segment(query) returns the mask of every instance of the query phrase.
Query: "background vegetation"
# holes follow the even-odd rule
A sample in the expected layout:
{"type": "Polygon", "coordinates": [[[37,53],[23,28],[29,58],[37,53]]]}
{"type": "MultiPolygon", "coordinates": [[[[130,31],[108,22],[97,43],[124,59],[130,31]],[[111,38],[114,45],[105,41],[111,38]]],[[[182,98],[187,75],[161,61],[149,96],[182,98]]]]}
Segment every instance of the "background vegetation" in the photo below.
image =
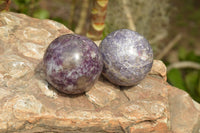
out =
{"type": "MultiPolygon", "coordinates": [[[[135,30],[144,35],[150,42],[154,50],[155,59],[162,59],[168,68],[168,82],[173,85],[189,93],[193,98],[195,100],[200,103],[200,37],[200,0],[126,0],[109,0],[107,11],[107,16],[105,22],[105,28],[103,32],[103,38],[109,33],[120,28],[127,28],[135,30]]],[[[10,2],[9,10],[15,12],[23,13],[36,18],[45,19],[51,19],[62,23],[75,32],[79,34],[86,35],[89,28],[89,22],[91,18],[90,13],[94,0],[72,0],[11,0],[13,1],[5,0],[0,0],[0,11],[8,10],[6,6],[10,2]],[[80,28],[79,22],[83,19],[84,25],[80,28]]]]}

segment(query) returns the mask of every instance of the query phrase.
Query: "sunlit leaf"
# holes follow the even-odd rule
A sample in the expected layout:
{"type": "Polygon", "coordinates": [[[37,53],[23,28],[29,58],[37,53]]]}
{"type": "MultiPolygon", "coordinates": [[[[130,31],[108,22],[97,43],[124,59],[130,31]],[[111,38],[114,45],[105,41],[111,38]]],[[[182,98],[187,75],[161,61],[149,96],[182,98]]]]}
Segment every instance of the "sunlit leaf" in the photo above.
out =
{"type": "Polygon", "coordinates": [[[12,0],[16,5],[20,6],[21,5],[28,4],[32,1],[30,0],[12,0]]]}
{"type": "Polygon", "coordinates": [[[45,19],[49,18],[49,14],[50,15],[48,11],[43,9],[39,9],[41,10],[36,10],[38,11],[34,12],[33,17],[41,19],[45,19]]]}

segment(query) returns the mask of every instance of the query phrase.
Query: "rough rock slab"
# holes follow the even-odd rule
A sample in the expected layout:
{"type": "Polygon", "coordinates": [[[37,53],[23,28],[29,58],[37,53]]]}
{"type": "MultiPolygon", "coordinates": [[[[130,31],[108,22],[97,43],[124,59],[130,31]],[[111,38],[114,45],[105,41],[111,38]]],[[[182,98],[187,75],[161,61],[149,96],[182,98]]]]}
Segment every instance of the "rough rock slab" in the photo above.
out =
{"type": "Polygon", "coordinates": [[[181,133],[200,132],[200,122],[199,111],[200,105],[192,100],[187,93],[173,87],[166,83],[166,69],[164,64],[160,61],[155,60],[152,70],[146,78],[139,84],[133,87],[125,87],[121,88],[110,83],[102,77],[99,80],[90,91],[82,95],[65,95],[58,92],[46,82],[42,69],[42,65],[41,61],[45,50],[50,42],[58,36],[64,34],[73,33],[62,24],[49,20],[42,20],[31,18],[25,15],[8,12],[0,14],[0,99],[0,132],[30,133],[37,132],[59,132],[64,133],[68,132],[72,133],[85,132],[89,133],[98,132],[124,132],[139,133],[143,132],[166,133],[170,132],[181,133]]]}

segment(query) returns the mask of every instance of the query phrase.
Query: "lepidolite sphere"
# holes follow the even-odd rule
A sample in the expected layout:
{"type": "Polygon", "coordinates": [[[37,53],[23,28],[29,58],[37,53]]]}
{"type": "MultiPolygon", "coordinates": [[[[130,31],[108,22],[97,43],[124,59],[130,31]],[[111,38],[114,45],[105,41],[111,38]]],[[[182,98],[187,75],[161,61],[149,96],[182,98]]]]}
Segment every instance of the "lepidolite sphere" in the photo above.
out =
{"type": "Polygon", "coordinates": [[[120,29],[109,34],[101,43],[99,47],[102,54],[102,55],[104,66],[102,73],[109,81],[117,85],[124,86],[130,86],[138,84],[141,80],[145,78],[146,74],[150,71],[153,63],[153,52],[151,47],[147,40],[141,35],[138,33],[134,31],[126,29],[120,29]]]}
{"type": "Polygon", "coordinates": [[[44,68],[47,80],[50,84],[58,90],[67,94],[79,94],[89,90],[93,85],[98,78],[101,72],[103,67],[102,58],[97,46],[96,45],[93,41],[83,36],[78,35],[74,34],[68,34],[60,36],[53,41],[51,43],[48,47],[44,55],[43,61],[44,63],[44,68]]]}

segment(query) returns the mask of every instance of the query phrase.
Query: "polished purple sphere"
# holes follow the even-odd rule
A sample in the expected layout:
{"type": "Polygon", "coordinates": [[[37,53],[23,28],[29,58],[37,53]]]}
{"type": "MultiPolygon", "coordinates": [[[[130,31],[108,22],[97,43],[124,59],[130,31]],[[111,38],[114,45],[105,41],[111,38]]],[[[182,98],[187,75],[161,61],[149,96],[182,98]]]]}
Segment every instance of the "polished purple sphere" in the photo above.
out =
{"type": "Polygon", "coordinates": [[[45,72],[47,81],[54,87],[61,92],[63,92],[67,94],[79,94],[89,90],[93,85],[98,78],[101,73],[103,66],[102,58],[97,46],[96,45],[93,41],[83,36],[78,35],[74,34],[67,34],[59,37],[52,41],[50,45],[48,47],[46,51],[43,59],[45,72]]]}
{"type": "Polygon", "coordinates": [[[102,54],[104,66],[102,73],[109,81],[117,85],[124,86],[130,86],[138,84],[146,75],[151,69],[153,61],[153,52],[151,47],[147,40],[141,35],[134,31],[126,29],[120,29],[109,34],[101,43],[99,47],[102,54]]]}

